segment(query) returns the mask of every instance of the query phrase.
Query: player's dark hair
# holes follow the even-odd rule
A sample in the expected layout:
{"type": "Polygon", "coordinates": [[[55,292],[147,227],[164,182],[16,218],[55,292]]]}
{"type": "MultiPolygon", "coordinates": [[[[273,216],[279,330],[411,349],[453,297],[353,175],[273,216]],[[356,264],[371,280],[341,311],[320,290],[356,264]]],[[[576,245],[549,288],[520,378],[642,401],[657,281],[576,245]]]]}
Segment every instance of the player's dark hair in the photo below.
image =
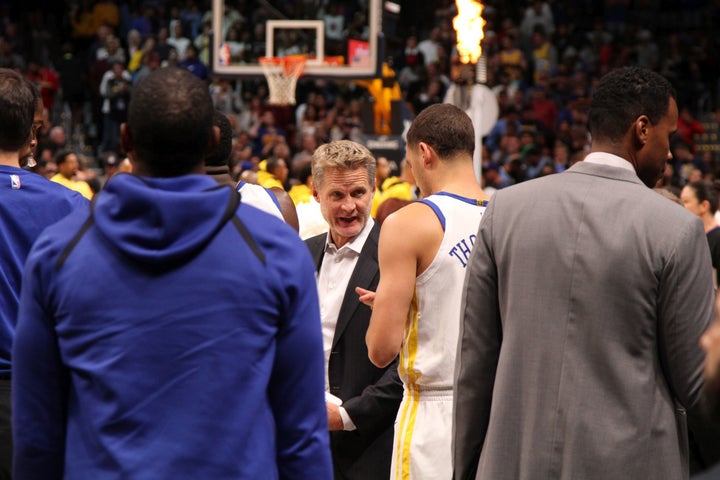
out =
{"type": "Polygon", "coordinates": [[[620,141],[629,129],[631,124],[641,115],[646,115],[654,126],[668,113],[670,98],[675,98],[676,94],[670,82],[659,74],[648,69],[637,67],[623,67],[612,70],[601,78],[593,94],[590,106],[588,123],[589,129],[594,139],[605,140],[615,143],[620,141]]]}
{"type": "Polygon", "coordinates": [[[24,77],[12,69],[0,68],[0,150],[11,152],[18,151],[28,142],[30,138],[37,96],[24,77]]]}
{"type": "Polygon", "coordinates": [[[133,147],[137,156],[153,176],[172,177],[187,174],[204,161],[204,155],[211,136],[214,109],[207,85],[187,70],[173,67],[166,67],[154,71],[138,83],[133,89],[128,114],[128,125],[133,147]]]}
{"type": "Polygon", "coordinates": [[[718,193],[719,193],[718,184],[703,180],[688,183],[686,187],[690,188],[695,194],[699,204],[704,201],[708,201],[710,209],[710,212],[714,214],[717,211],[719,202],[718,193]]]}
{"type": "Polygon", "coordinates": [[[468,115],[461,109],[451,104],[434,104],[422,110],[414,120],[407,134],[407,146],[414,149],[420,142],[424,142],[433,148],[440,158],[450,158],[459,153],[464,153],[473,155],[475,147],[475,136],[472,122],[468,115]]]}
{"type": "Polygon", "coordinates": [[[213,125],[219,128],[220,134],[218,142],[205,157],[205,164],[208,166],[224,166],[228,165],[232,150],[232,128],[230,122],[225,114],[215,110],[213,116],[213,125]]]}

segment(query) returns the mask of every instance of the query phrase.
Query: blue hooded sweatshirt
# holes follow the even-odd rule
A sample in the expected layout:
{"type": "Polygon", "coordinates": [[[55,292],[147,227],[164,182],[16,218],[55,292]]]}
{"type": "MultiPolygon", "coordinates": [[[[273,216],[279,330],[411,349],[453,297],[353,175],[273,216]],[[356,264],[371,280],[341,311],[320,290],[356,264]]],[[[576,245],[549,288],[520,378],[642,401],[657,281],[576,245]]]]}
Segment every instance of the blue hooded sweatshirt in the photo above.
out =
{"type": "Polygon", "coordinates": [[[319,312],[312,260],[300,237],[281,221],[242,202],[233,188],[219,186],[211,177],[200,175],[150,179],[124,174],[114,177],[96,198],[90,214],[69,218],[45,231],[30,252],[25,272],[15,344],[13,374],[14,478],[31,479],[331,479],[332,475],[323,387],[323,353],[319,312]]]}

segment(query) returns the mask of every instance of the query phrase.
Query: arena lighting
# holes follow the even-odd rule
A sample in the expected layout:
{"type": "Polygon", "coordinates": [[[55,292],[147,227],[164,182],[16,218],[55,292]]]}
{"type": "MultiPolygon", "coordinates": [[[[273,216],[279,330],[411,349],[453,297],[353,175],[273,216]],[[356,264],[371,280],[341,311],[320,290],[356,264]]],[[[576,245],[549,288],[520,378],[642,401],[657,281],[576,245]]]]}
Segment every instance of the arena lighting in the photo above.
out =
{"type": "Polygon", "coordinates": [[[482,53],[481,42],[484,37],[484,26],[486,22],[481,16],[484,8],[483,4],[474,0],[455,0],[458,12],[457,16],[453,18],[453,27],[456,32],[457,38],[457,47],[460,60],[463,64],[472,63],[477,63],[482,53]]]}
{"type": "Polygon", "coordinates": [[[484,7],[482,3],[474,0],[455,0],[458,12],[457,16],[453,18],[453,26],[456,32],[458,57],[461,64],[469,66],[465,69],[460,68],[454,84],[449,87],[445,97],[445,102],[453,104],[463,109],[471,118],[475,132],[475,149],[473,157],[473,165],[478,183],[482,180],[482,137],[488,134],[499,117],[499,105],[495,94],[486,86],[487,80],[487,66],[486,59],[482,54],[481,43],[484,37],[484,27],[486,23],[482,16],[484,7]],[[465,76],[463,72],[468,70],[469,76],[465,76]],[[474,65],[474,77],[469,69],[473,69],[474,65]]]}

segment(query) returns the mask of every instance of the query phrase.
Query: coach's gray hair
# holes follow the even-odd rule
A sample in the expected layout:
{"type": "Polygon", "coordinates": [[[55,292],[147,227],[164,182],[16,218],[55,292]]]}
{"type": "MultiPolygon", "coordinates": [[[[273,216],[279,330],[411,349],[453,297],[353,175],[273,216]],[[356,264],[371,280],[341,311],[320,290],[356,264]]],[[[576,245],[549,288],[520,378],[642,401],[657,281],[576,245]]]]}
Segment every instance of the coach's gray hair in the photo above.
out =
{"type": "Polygon", "coordinates": [[[333,168],[352,170],[359,168],[367,169],[368,181],[373,188],[375,183],[376,160],[370,151],[362,145],[356,142],[348,140],[338,140],[320,146],[315,150],[312,160],[312,171],[314,184],[318,189],[323,183],[326,169],[333,168]]]}

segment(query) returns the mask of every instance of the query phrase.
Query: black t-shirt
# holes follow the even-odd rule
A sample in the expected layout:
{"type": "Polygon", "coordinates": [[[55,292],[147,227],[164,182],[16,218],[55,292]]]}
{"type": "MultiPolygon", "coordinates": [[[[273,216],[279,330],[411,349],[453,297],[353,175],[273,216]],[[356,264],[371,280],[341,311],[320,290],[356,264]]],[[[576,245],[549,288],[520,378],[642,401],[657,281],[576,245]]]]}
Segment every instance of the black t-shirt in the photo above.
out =
{"type": "Polygon", "coordinates": [[[706,233],[706,235],[710,250],[713,268],[716,270],[716,277],[719,287],[720,285],[720,227],[716,227],[706,233]]]}

